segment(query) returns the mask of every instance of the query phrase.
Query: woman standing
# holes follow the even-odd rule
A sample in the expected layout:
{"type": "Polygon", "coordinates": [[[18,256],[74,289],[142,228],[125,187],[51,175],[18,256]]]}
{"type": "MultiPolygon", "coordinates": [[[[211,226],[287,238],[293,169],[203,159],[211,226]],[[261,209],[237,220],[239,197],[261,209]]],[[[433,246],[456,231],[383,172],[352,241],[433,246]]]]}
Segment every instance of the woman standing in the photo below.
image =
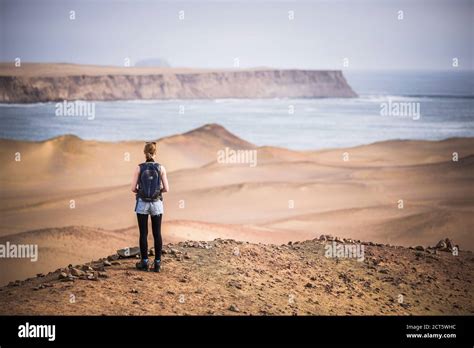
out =
{"type": "Polygon", "coordinates": [[[168,182],[165,167],[155,162],[156,150],[156,142],[146,142],[144,149],[146,161],[138,165],[133,176],[131,189],[136,195],[136,204],[135,208],[140,234],[139,242],[141,255],[141,260],[136,265],[137,269],[148,271],[149,267],[148,258],[148,245],[147,241],[148,231],[148,215],[151,216],[152,229],[154,241],[155,253],[155,259],[153,265],[153,270],[160,273],[161,265],[161,257],[162,245],[161,226],[163,211],[162,193],[169,191],[168,182]]]}

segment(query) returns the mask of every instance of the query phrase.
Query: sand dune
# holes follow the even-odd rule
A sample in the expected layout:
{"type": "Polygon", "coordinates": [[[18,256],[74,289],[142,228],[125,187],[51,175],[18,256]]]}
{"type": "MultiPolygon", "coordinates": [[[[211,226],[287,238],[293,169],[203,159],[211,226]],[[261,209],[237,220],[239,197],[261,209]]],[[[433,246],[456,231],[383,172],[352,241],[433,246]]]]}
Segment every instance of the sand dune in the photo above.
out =
{"type": "MultiPolygon", "coordinates": [[[[269,243],[311,239],[322,234],[331,234],[349,238],[401,245],[431,245],[441,238],[450,237],[464,249],[474,250],[471,228],[474,224],[474,138],[460,138],[437,141],[389,141],[351,148],[316,151],[297,151],[265,146],[260,148],[237,137],[218,125],[211,124],[186,133],[158,140],[158,160],[168,168],[171,191],[165,197],[164,239],[170,241],[189,239],[209,240],[219,237],[269,243]],[[248,164],[225,164],[217,162],[217,151],[227,148],[257,151],[257,164],[254,168],[248,164]],[[459,161],[452,162],[452,152],[459,153],[459,161]],[[343,152],[349,153],[349,161],[343,161],[343,152]],[[403,209],[399,209],[399,200],[403,200],[403,209]]],[[[40,142],[0,140],[1,183],[0,210],[1,214],[0,235],[4,241],[32,241],[42,249],[43,263],[19,267],[15,274],[9,273],[0,281],[12,280],[13,275],[21,277],[102,256],[117,248],[137,244],[136,218],[133,212],[134,196],[129,190],[129,182],[135,166],[142,161],[142,141],[112,143],[83,140],[74,136],[67,135],[40,142]],[[15,152],[21,153],[21,162],[15,162],[15,152]],[[73,226],[74,236],[67,233],[69,226],[73,226]],[[75,204],[74,210],[70,208],[71,199],[75,204]]]]}

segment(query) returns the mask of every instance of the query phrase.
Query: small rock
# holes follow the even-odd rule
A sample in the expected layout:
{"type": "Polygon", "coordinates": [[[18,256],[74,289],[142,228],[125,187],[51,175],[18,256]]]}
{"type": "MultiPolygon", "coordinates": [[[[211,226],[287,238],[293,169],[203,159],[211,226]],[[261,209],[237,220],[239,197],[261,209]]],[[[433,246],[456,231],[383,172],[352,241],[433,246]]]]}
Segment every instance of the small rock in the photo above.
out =
{"type": "Polygon", "coordinates": [[[111,261],[111,265],[121,265],[121,262],[117,261],[113,261],[112,263],[111,261]]]}
{"type": "Polygon", "coordinates": [[[67,275],[66,278],[61,279],[61,281],[66,282],[74,282],[75,278],[75,277],[71,275],[67,275]]]}
{"type": "Polygon", "coordinates": [[[445,240],[447,248],[451,251],[452,250],[453,250],[454,245],[450,239],[448,238],[445,239],[445,240]]]}
{"type": "Polygon", "coordinates": [[[230,281],[229,281],[228,285],[232,287],[234,287],[240,290],[241,288],[242,290],[242,286],[238,281],[232,280],[230,281]]]}
{"type": "Polygon", "coordinates": [[[84,273],[83,271],[76,268],[71,268],[70,272],[72,276],[79,277],[83,276],[85,275],[85,271],[84,273]]]}
{"type": "Polygon", "coordinates": [[[66,272],[61,272],[58,276],[58,278],[59,280],[67,278],[68,276],[66,272]]]}
{"type": "MultiPolygon", "coordinates": [[[[140,256],[140,251],[139,247],[128,247],[130,248],[126,248],[117,250],[117,253],[119,257],[126,258],[132,258],[138,256],[136,255],[140,256]]],[[[114,259],[113,261],[115,261],[114,259]]]]}
{"type": "Polygon", "coordinates": [[[415,247],[415,250],[420,251],[424,251],[425,249],[423,246],[419,245],[415,247]]]}
{"type": "Polygon", "coordinates": [[[176,249],[171,249],[170,252],[172,255],[180,255],[181,253],[182,252],[176,249]]]}
{"type": "Polygon", "coordinates": [[[231,306],[230,304],[229,310],[233,312],[240,312],[240,310],[236,305],[232,304],[231,306]]]}
{"type": "Polygon", "coordinates": [[[96,265],[92,267],[94,271],[105,272],[105,268],[103,263],[96,265]]]}
{"type": "Polygon", "coordinates": [[[433,248],[427,248],[426,251],[431,254],[436,254],[434,255],[438,254],[438,250],[437,250],[433,248]]]}
{"type": "Polygon", "coordinates": [[[130,292],[136,294],[138,293],[138,290],[134,288],[132,288],[130,292]]]}
{"type": "Polygon", "coordinates": [[[107,258],[108,261],[114,261],[119,259],[119,255],[115,254],[111,255],[110,254],[107,258]]]}
{"type": "Polygon", "coordinates": [[[109,261],[107,260],[103,262],[103,265],[107,267],[112,266],[112,263],[109,261]]]}
{"type": "Polygon", "coordinates": [[[87,275],[87,279],[90,280],[92,280],[97,281],[98,279],[98,272],[93,272],[95,273],[91,273],[87,275]]]}

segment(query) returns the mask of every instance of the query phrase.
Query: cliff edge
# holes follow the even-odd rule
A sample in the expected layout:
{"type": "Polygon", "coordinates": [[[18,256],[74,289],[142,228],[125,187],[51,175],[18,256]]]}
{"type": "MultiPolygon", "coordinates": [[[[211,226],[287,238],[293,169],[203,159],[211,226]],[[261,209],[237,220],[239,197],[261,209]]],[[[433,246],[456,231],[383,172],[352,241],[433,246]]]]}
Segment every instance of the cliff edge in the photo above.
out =
{"type": "Polygon", "coordinates": [[[29,103],[68,100],[102,100],[172,99],[256,98],[311,98],[334,97],[356,97],[357,95],[348,84],[341,71],[257,69],[240,70],[206,70],[167,68],[151,68],[75,67],[65,64],[48,64],[48,68],[40,64],[25,65],[19,68],[14,68],[0,63],[0,103],[29,103]]]}

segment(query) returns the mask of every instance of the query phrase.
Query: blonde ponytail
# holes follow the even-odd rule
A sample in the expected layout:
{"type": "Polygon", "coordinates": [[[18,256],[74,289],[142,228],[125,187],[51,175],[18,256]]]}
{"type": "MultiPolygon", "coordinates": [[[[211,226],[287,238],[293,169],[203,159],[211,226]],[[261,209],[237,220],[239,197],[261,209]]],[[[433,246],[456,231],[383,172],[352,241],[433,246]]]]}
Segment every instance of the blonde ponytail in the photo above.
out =
{"type": "Polygon", "coordinates": [[[149,142],[145,144],[144,151],[145,156],[147,161],[148,161],[152,160],[156,153],[156,143],[154,142],[149,142]]]}

